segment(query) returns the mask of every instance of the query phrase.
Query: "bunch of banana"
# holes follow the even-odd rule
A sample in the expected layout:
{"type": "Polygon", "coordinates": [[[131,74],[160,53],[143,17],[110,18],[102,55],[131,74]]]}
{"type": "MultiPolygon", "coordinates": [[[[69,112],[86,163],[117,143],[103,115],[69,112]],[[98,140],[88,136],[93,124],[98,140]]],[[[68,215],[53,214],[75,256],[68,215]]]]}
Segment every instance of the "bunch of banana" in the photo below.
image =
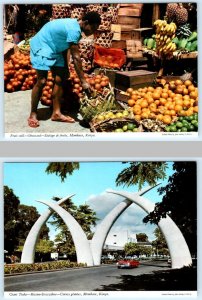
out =
{"type": "Polygon", "coordinates": [[[171,41],[175,38],[175,33],[177,28],[176,24],[173,22],[169,23],[168,24],[166,20],[161,20],[159,19],[155,21],[154,24],[156,27],[156,33],[155,37],[156,41],[156,53],[161,57],[171,58],[173,55],[173,53],[176,49],[176,44],[171,41]]]}

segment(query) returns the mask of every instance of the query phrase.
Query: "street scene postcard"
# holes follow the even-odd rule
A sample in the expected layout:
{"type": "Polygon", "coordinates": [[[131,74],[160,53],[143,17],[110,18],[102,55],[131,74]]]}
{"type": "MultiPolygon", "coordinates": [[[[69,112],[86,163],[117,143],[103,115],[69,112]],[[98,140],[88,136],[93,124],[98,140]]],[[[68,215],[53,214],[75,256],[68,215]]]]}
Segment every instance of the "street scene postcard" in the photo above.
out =
{"type": "Polygon", "coordinates": [[[197,161],[73,161],[55,162],[16,162],[4,162],[4,296],[11,298],[19,296],[39,297],[43,296],[62,297],[85,297],[89,299],[97,296],[107,298],[114,297],[123,299],[145,297],[157,299],[159,297],[197,297],[197,161]]]}

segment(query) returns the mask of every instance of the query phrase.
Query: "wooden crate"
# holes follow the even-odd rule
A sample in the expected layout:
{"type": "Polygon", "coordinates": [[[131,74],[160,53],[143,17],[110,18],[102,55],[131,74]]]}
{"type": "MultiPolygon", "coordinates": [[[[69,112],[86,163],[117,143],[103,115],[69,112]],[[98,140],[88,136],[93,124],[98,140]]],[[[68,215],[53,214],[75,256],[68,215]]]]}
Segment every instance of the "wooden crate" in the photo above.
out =
{"type": "Polygon", "coordinates": [[[142,48],[142,42],[139,40],[126,40],[127,53],[126,51],[126,53],[128,58],[138,58],[143,57],[142,48]]]}
{"type": "Polygon", "coordinates": [[[121,25],[117,24],[111,24],[111,30],[113,33],[113,37],[112,39],[117,41],[121,40],[121,25]]]}
{"type": "Polygon", "coordinates": [[[134,28],[139,28],[140,26],[141,19],[138,17],[121,16],[118,16],[118,22],[116,23],[121,24],[130,25],[134,25],[134,28]]]}
{"type": "Polygon", "coordinates": [[[156,79],[157,74],[158,73],[149,71],[143,70],[135,70],[137,71],[133,71],[117,72],[115,78],[115,88],[122,90],[127,90],[127,88],[131,87],[135,89],[146,86],[152,85],[155,79],[156,79]]]}
{"type": "Polygon", "coordinates": [[[132,38],[132,31],[127,31],[129,32],[124,31],[126,32],[121,32],[121,40],[131,40],[132,38]]]}
{"type": "Polygon", "coordinates": [[[135,8],[125,7],[123,8],[119,8],[118,12],[118,16],[125,16],[136,17],[140,17],[141,15],[142,10],[138,8],[135,8]]]}
{"type": "Polygon", "coordinates": [[[153,28],[147,27],[149,28],[136,28],[132,29],[132,39],[137,39],[142,41],[143,39],[143,33],[148,32],[148,35],[150,35],[150,33],[152,29],[153,28]]]}
{"type": "Polygon", "coordinates": [[[114,40],[112,42],[112,48],[125,49],[126,49],[126,40],[122,40],[118,41],[114,40]]]}
{"type": "Polygon", "coordinates": [[[127,3],[129,4],[120,4],[120,8],[123,7],[128,7],[137,9],[141,9],[142,11],[143,5],[144,4],[139,3],[141,4],[135,3],[137,4],[133,4],[127,3]]]}

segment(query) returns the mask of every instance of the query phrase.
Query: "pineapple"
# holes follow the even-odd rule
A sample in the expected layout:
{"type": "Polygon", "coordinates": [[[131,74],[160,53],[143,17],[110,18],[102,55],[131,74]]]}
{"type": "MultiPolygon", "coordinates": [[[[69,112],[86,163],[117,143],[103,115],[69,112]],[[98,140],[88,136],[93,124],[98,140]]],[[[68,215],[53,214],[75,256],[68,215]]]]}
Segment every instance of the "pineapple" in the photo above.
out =
{"type": "Polygon", "coordinates": [[[178,4],[176,3],[168,3],[166,9],[166,15],[168,19],[169,23],[170,22],[174,21],[175,23],[176,13],[176,12],[178,8],[178,4]]]}
{"type": "Polygon", "coordinates": [[[188,12],[186,8],[184,8],[182,4],[179,4],[179,5],[176,12],[176,23],[179,25],[187,23],[188,19],[188,12]]]}

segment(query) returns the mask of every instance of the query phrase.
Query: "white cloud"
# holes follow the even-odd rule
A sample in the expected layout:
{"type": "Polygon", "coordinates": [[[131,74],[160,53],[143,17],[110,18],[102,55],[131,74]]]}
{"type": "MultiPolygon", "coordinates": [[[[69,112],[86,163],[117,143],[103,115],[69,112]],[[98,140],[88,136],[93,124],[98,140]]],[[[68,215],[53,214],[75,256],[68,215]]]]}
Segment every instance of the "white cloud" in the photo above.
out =
{"type": "MultiPolygon", "coordinates": [[[[118,232],[127,230],[134,235],[138,233],[142,233],[142,232],[147,234],[150,241],[155,239],[153,232],[156,226],[152,225],[148,223],[146,224],[142,221],[146,214],[142,209],[133,203],[128,207],[116,221],[110,231],[118,232]]],[[[97,217],[101,220],[119,203],[125,199],[120,196],[113,194],[109,194],[106,192],[101,193],[103,194],[97,195],[92,195],[88,198],[87,203],[97,214],[97,217]]]]}

